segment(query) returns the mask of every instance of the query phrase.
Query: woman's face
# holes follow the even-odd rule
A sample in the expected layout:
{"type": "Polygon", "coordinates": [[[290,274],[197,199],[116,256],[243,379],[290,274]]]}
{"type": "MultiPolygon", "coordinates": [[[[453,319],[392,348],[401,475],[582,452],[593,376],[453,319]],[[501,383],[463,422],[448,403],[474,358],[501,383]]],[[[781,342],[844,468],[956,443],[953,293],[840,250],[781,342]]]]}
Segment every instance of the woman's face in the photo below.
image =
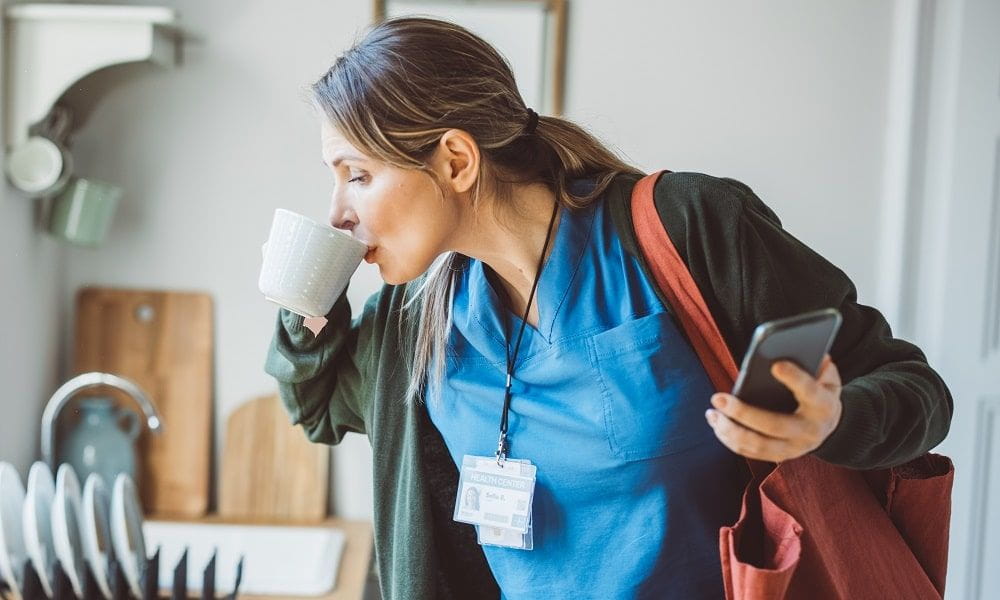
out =
{"type": "Polygon", "coordinates": [[[450,235],[459,230],[460,210],[455,198],[442,198],[438,187],[428,174],[418,170],[404,169],[367,157],[346,141],[342,135],[324,119],[321,128],[323,161],[332,171],[335,178],[329,213],[330,226],[347,231],[371,248],[364,260],[378,264],[382,279],[389,284],[401,284],[412,280],[424,273],[436,257],[450,248],[450,235]]]}

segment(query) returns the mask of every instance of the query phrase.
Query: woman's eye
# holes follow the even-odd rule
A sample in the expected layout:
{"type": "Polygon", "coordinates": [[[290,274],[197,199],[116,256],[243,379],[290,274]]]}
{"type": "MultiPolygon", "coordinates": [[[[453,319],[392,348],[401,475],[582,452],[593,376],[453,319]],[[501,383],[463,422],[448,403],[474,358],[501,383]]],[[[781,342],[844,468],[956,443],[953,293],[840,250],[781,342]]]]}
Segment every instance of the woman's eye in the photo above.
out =
{"type": "Polygon", "coordinates": [[[362,174],[348,179],[349,184],[350,183],[355,182],[363,182],[367,179],[367,175],[362,174]]]}

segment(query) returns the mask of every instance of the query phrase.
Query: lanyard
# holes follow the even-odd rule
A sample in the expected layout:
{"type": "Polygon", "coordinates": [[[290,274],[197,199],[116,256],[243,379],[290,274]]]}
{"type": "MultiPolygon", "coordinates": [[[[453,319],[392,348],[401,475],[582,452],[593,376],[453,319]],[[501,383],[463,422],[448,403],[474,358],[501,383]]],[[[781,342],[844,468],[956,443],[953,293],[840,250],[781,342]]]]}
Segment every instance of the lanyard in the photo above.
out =
{"type": "Polygon", "coordinates": [[[527,319],[539,280],[544,262],[545,254],[548,247],[552,232],[552,226],[555,220],[559,206],[558,201],[554,207],[543,248],[522,320],[512,356],[510,349],[510,339],[506,316],[503,320],[506,346],[507,368],[503,408],[501,417],[498,444],[496,452],[497,464],[502,467],[506,460],[509,447],[508,438],[508,417],[511,398],[511,389],[514,367],[527,319]]]}

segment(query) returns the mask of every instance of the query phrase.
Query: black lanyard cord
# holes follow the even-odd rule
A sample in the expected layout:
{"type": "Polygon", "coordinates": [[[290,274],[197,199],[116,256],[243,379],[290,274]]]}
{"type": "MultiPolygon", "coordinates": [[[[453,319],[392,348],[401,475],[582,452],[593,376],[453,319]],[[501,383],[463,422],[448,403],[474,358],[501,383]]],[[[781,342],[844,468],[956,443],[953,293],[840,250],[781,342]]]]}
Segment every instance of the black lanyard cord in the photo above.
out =
{"type": "Polygon", "coordinates": [[[509,409],[511,398],[511,386],[513,377],[514,365],[517,356],[532,303],[541,274],[546,252],[552,233],[552,227],[558,211],[558,201],[554,207],[534,280],[530,292],[512,355],[510,349],[510,341],[509,330],[506,316],[503,320],[506,346],[507,364],[507,370],[503,408],[500,423],[500,432],[496,454],[498,465],[502,466],[506,458],[508,450],[508,442],[507,438],[509,409]]]}

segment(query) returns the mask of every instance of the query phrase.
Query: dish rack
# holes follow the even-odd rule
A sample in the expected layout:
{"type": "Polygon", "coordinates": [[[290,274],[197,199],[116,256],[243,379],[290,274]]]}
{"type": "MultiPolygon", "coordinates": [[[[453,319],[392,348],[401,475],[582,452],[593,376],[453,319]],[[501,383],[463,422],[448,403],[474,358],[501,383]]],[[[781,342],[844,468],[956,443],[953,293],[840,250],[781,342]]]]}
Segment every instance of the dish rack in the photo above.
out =
{"type": "MultiPolygon", "coordinates": [[[[188,559],[186,549],[174,567],[172,589],[164,596],[159,588],[160,554],[159,548],[153,557],[147,558],[140,580],[141,596],[137,598],[126,581],[120,563],[113,556],[109,558],[109,572],[110,600],[185,600],[192,595],[187,586],[188,559]]],[[[26,561],[21,595],[24,600],[109,600],[100,589],[90,569],[84,569],[83,592],[82,598],[77,596],[59,560],[54,563],[52,575],[52,597],[47,595],[31,561],[26,561]]],[[[216,596],[215,582],[216,564],[215,553],[203,570],[202,589],[195,595],[203,600],[214,600],[216,596]]],[[[242,555],[236,567],[234,588],[225,598],[232,600],[237,598],[242,576],[244,560],[242,555]]],[[[7,598],[10,591],[5,582],[0,579],[0,598],[7,598]]]]}

